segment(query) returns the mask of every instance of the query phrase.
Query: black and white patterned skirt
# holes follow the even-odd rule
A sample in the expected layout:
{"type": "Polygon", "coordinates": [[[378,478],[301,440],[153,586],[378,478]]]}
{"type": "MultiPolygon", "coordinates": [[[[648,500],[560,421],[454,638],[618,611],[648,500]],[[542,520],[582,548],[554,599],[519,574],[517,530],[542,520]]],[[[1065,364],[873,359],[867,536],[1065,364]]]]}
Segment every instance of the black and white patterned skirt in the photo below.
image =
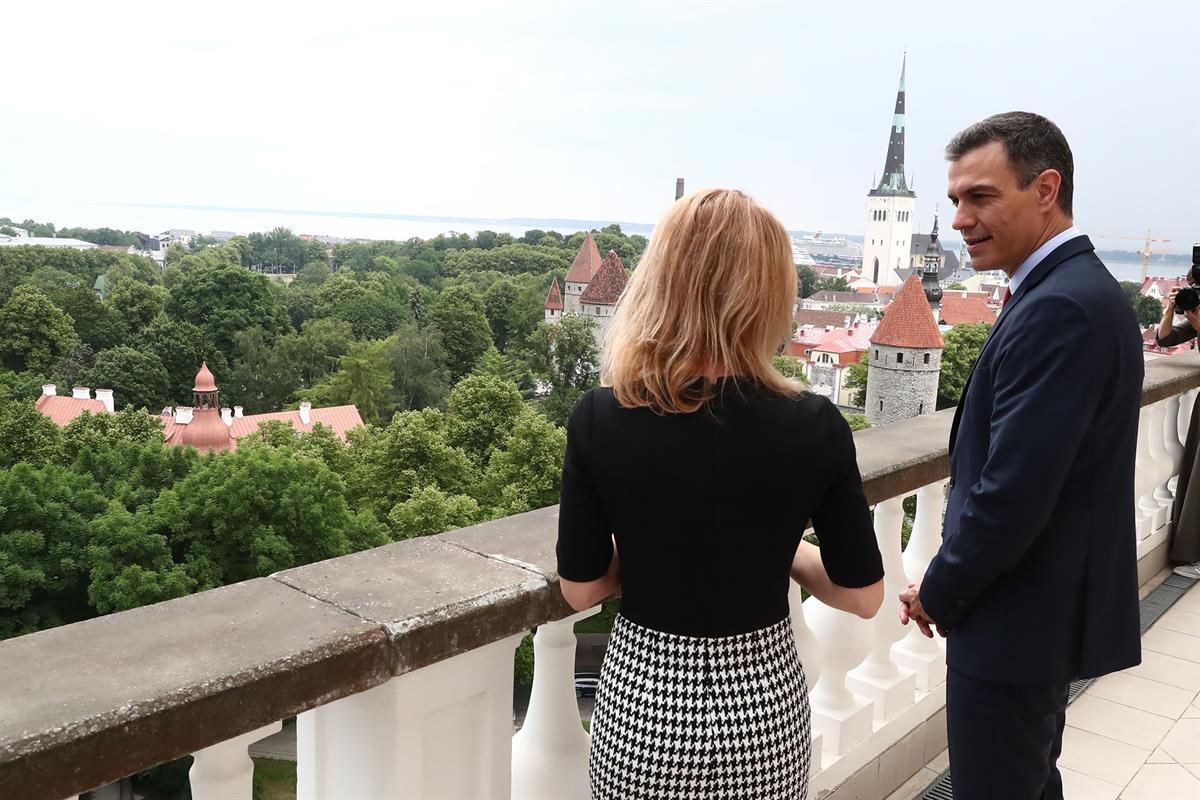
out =
{"type": "Polygon", "coordinates": [[[803,672],[788,619],[757,631],[727,637],[705,638],[674,635],[642,627],[618,615],[605,654],[592,722],[589,770],[594,800],[635,800],[654,798],[677,800],[767,800],[802,800],[806,797],[811,745],[809,705],[803,672]]]}

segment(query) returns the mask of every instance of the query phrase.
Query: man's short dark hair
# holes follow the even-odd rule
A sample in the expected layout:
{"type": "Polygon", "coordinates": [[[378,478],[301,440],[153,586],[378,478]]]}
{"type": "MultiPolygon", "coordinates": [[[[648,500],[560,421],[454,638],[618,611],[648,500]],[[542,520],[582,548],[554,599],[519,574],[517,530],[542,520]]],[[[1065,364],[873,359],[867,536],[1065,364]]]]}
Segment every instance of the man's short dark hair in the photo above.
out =
{"type": "Polygon", "coordinates": [[[1072,217],[1073,185],[1073,157],[1066,139],[1061,130],[1050,120],[1037,114],[1026,112],[1009,112],[991,116],[969,127],[955,135],[946,147],[945,156],[948,161],[957,161],[969,152],[994,141],[1002,142],[1008,159],[1012,165],[1020,187],[1024,189],[1045,170],[1054,169],[1062,176],[1058,196],[1058,205],[1068,217],[1072,217]]]}

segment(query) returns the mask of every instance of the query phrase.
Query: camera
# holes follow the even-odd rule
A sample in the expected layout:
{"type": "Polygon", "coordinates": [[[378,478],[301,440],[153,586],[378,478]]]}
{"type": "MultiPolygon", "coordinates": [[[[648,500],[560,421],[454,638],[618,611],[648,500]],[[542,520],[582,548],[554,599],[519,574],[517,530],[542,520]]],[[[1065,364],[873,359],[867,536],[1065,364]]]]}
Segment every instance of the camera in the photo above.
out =
{"type": "Polygon", "coordinates": [[[1178,311],[1194,311],[1200,308],[1200,244],[1194,244],[1192,252],[1192,263],[1187,275],[1187,279],[1190,285],[1180,290],[1176,295],[1175,306],[1178,311]]]}

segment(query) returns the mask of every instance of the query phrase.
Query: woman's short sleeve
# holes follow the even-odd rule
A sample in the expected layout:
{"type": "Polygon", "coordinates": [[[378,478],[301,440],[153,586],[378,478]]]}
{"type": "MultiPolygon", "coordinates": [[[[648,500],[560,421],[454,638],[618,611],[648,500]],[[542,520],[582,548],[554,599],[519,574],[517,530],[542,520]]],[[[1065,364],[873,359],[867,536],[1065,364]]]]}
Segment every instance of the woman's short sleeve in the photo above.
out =
{"type": "Polygon", "coordinates": [[[559,575],[567,580],[583,582],[598,579],[607,572],[613,554],[612,533],[589,462],[594,392],[589,392],[582,397],[572,412],[567,428],[567,442],[561,481],[557,557],[559,575]]]}
{"type": "Polygon", "coordinates": [[[819,539],[822,561],[831,580],[840,587],[857,588],[872,585],[884,577],[882,558],[878,548],[869,509],[863,491],[852,433],[845,419],[831,403],[825,402],[824,414],[828,433],[828,453],[829,477],[828,488],[813,514],[813,525],[819,539]]]}

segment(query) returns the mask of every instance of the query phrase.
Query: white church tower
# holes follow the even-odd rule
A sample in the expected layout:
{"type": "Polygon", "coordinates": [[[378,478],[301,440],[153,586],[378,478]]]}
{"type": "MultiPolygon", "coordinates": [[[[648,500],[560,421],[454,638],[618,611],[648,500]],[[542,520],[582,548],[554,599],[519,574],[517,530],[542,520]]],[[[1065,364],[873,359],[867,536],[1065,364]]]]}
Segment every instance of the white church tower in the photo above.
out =
{"type": "Polygon", "coordinates": [[[898,271],[909,267],[916,194],[909,188],[904,171],[905,115],[905,56],[902,69],[883,176],[876,187],[868,193],[867,221],[863,250],[862,275],[880,286],[900,287],[904,281],[898,271]]]}

